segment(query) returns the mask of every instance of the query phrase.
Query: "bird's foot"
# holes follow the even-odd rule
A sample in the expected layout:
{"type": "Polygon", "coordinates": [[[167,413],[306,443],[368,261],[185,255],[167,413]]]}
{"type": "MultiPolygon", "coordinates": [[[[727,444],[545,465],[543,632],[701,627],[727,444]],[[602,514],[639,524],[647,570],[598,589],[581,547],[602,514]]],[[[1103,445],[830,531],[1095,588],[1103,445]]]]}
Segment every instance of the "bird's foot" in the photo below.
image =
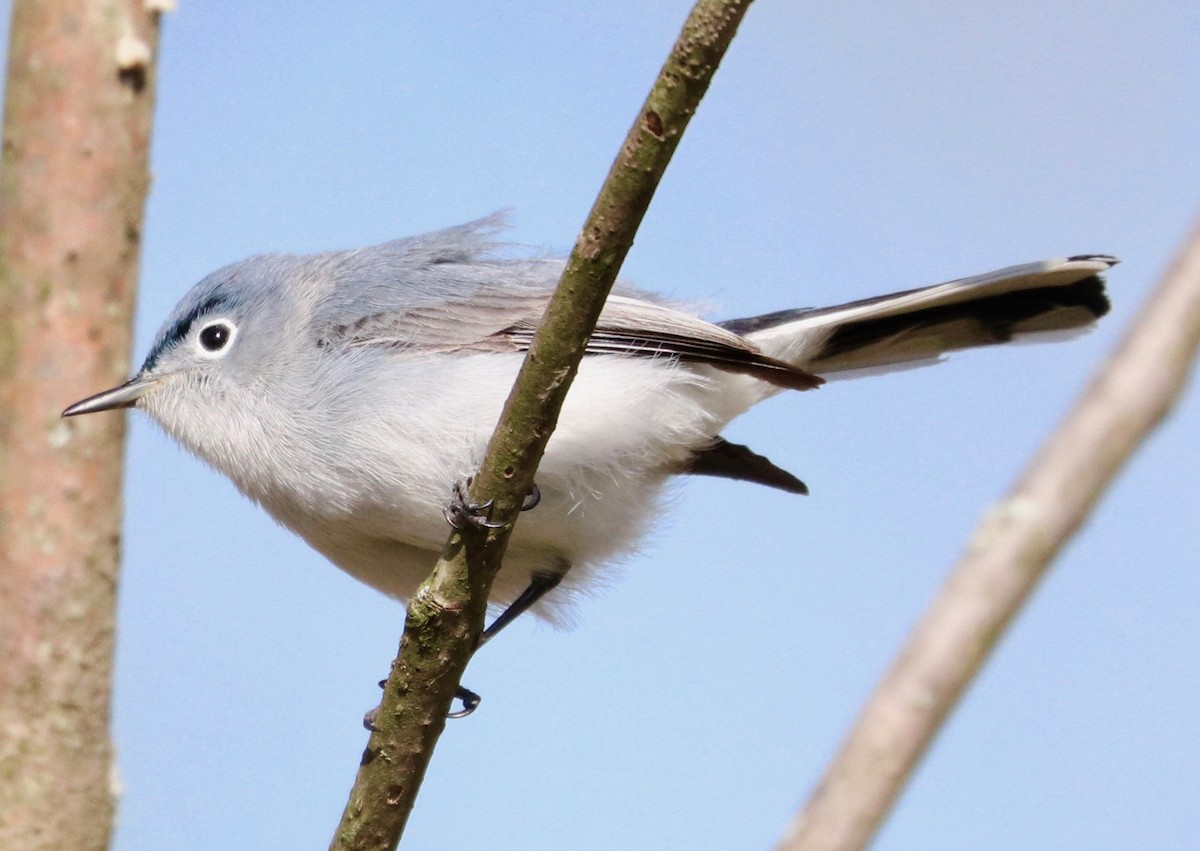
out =
{"type": "MultiPolygon", "coordinates": [[[[469,478],[466,482],[456,482],[451,503],[444,509],[443,514],[448,524],[454,529],[463,529],[465,524],[470,524],[480,528],[491,529],[501,528],[506,524],[491,520],[489,514],[495,500],[490,500],[478,503],[470,501],[467,489],[471,481],[469,478]]],[[[529,511],[541,502],[541,491],[534,483],[521,505],[521,511],[529,511]]]]}
{"type": "MultiPolygon", "coordinates": [[[[456,690],[455,699],[461,701],[463,708],[459,710],[448,712],[446,717],[455,719],[465,717],[473,713],[478,707],[482,699],[480,695],[460,685],[456,690]]],[[[372,733],[378,730],[376,723],[381,706],[377,706],[364,714],[362,723],[365,729],[372,733]]],[[[386,685],[386,680],[382,680],[378,683],[381,689],[386,685]]]]}

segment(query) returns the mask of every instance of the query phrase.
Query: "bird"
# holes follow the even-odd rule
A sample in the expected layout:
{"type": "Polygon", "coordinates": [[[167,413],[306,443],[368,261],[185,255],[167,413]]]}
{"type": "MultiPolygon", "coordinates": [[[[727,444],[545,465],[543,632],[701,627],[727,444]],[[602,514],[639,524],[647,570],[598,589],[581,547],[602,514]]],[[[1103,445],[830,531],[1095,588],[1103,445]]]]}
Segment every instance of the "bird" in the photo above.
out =
{"type": "MultiPolygon", "coordinates": [[[[446,507],[454,505],[454,489],[474,473],[565,261],[521,252],[502,241],[503,216],[493,215],[466,224],[363,248],[306,255],[264,253],[218,269],[189,290],[162,324],[140,369],[127,382],[68,406],[64,417],[135,407],[336,566],[391,598],[408,599],[431,571],[448,534],[446,507]]],[[[1055,339],[1085,331],[1111,309],[1102,274],[1119,261],[1094,253],[1032,263],[934,285],[817,309],[795,309],[719,322],[703,320],[694,310],[619,281],[603,309],[536,475],[535,509],[521,515],[488,602],[500,614],[484,634],[485,640],[525,611],[558,623],[574,597],[600,581],[607,567],[632,552],[659,518],[668,482],[682,475],[714,476],[756,483],[794,494],[808,493],[802,481],[757,452],[722,437],[726,425],[756,404],[786,390],[813,391],[827,381],[939,363],[949,352],[1025,339],[1055,339]]]]}

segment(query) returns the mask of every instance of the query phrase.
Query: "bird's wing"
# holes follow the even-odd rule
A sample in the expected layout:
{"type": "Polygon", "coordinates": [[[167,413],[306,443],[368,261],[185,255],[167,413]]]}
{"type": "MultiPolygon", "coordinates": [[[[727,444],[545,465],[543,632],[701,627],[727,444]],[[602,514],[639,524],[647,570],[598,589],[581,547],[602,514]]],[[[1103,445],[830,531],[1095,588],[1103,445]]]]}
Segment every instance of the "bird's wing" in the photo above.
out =
{"type": "MultiPolygon", "coordinates": [[[[562,260],[505,258],[493,236],[503,220],[494,217],[469,224],[354,251],[321,255],[307,279],[324,288],[316,297],[311,322],[318,346],[389,346],[398,350],[454,352],[491,351],[522,351],[528,349],[564,265],[562,260]]],[[[610,297],[586,349],[587,354],[671,358],[751,375],[783,387],[806,389],[820,385],[821,380],[798,367],[770,357],[744,337],[620,285],[610,297]]]]}
{"type": "MultiPolygon", "coordinates": [[[[550,291],[544,287],[515,285],[479,286],[477,280],[469,297],[426,299],[410,305],[385,307],[324,326],[318,337],[318,346],[389,346],[399,350],[456,353],[488,351],[523,351],[528,349],[549,300],[550,291]]],[[[757,346],[735,333],[671,307],[628,296],[611,295],[586,348],[586,354],[670,358],[709,365],[727,371],[747,374],[786,388],[809,389],[820,385],[821,380],[797,367],[764,354],[757,346]]]]}

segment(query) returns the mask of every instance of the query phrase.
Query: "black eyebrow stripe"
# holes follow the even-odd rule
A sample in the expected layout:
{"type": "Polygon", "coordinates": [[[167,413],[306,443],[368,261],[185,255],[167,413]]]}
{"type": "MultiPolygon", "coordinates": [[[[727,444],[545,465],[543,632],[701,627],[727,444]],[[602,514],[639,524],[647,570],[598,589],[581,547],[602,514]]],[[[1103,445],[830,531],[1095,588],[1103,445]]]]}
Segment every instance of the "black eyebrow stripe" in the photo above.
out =
{"type": "Polygon", "coordinates": [[[141,368],[142,373],[152,368],[163,353],[189,334],[192,326],[199,318],[213,311],[228,302],[227,297],[222,295],[214,295],[199,304],[170,326],[160,337],[148,354],[141,368]]]}

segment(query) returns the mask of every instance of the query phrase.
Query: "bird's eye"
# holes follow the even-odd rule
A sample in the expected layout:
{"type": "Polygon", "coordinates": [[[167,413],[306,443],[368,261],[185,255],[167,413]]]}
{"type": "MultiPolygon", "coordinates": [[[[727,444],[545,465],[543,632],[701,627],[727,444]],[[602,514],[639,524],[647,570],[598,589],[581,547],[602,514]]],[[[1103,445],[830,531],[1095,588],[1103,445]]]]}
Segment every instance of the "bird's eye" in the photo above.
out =
{"type": "Polygon", "coordinates": [[[201,346],[207,351],[214,353],[224,349],[232,339],[233,329],[226,322],[215,322],[208,325],[201,330],[198,338],[201,346]]]}

